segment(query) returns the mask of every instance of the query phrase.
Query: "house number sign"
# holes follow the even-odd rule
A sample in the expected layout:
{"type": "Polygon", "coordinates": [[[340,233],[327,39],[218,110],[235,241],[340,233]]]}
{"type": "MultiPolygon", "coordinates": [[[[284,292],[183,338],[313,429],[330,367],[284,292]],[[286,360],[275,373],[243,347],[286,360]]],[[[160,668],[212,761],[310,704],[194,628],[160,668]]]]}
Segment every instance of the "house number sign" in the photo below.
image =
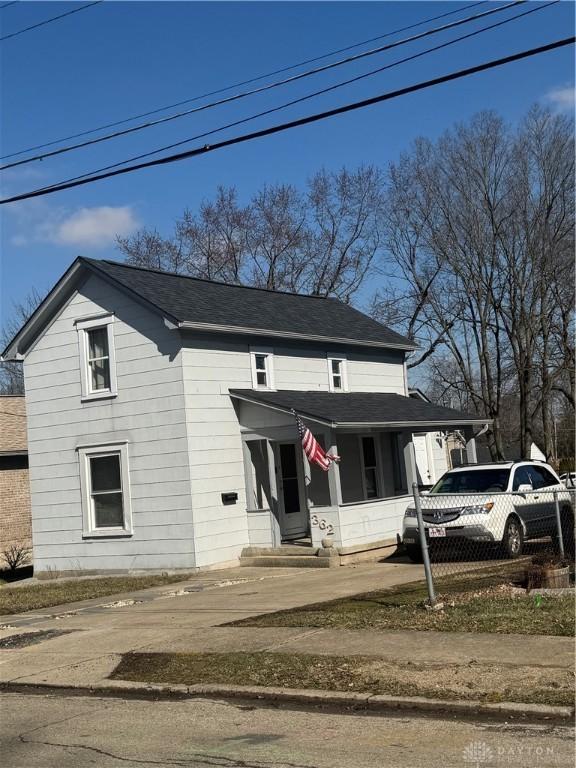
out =
{"type": "Polygon", "coordinates": [[[326,532],[327,535],[330,535],[334,533],[334,528],[332,524],[328,523],[325,519],[321,518],[319,519],[317,515],[313,514],[311,517],[311,526],[317,527],[321,530],[326,532]]]}

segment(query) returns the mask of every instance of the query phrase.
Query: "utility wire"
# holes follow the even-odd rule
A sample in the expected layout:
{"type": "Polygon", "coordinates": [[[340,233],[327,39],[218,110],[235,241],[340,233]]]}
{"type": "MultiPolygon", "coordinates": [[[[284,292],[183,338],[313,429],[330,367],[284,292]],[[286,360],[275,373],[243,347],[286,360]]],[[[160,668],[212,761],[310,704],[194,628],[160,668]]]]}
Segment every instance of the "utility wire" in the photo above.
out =
{"type": "Polygon", "coordinates": [[[505,10],[526,3],[528,0],[514,0],[513,2],[425,31],[413,36],[344,58],[339,60],[248,91],[244,91],[219,100],[145,123],[81,142],[0,166],[0,171],[82,148],[113,139],[161,124],[181,118],[190,114],[202,111],[259,93],[265,92],[336,67],[374,55],[420,39],[505,10]]]}
{"type": "Polygon", "coordinates": [[[320,121],[335,116],[353,111],[455,80],[566,46],[574,44],[576,37],[572,36],[502,58],[485,62],[479,65],[455,72],[356,102],[351,103],[329,110],[246,134],[239,135],[212,145],[206,145],[198,148],[94,176],[81,180],[65,182],[0,200],[1,204],[42,196],[78,186],[87,184],[110,177],[129,173],[146,168],[176,162],[212,152],[227,147],[261,138],[320,121]]]}
{"type": "Polygon", "coordinates": [[[1,5],[0,6],[0,10],[2,10],[12,5],[17,4],[15,3],[19,1],[17,0],[12,0],[12,2],[8,2],[1,5]]]}
{"type": "MultiPolygon", "coordinates": [[[[137,161],[206,137],[222,131],[279,111],[317,96],[322,95],[397,66],[480,34],[525,16],[545,9],[560,2],[560,0],[554,0],[548,4],[535,7],[497,23],[484,27],[467,34],[391,63],[355,77],[274,107],[191,137],[127,159],[110,165],[105,166],[67,180],[67,182],[85,178],[137,161]]],[[[46,189],[52,185],[47,185],[46,189]]]]}
{"type": "Polygon", "coordinates": [[[212,91],[123,119],[105,124],[95,128],[70,135],[45,143],[37,145],[0,157],[1,160],[41,149],[114,127],[146,117],[225,92],[234,88],[242,87],[259,81],[330,57],[409,30],[461,12],[470,10],[475,7],[486,4],[489,0],[482,0],[451,11],[425,19],[413,24],[392,31],[294,64],[212,91]]]}
{"type": "MultiPolygon", "coordinates": [[[[0,42],[10,39],[42,26],[46,25],[63,18],[87,9],[93,6],[100,4],[104,0],[95,0],[95,1],[75,9],[71,10],[59,15],[22,29],[4,36],[0,37],[0,42]]],[[[4,8],[12,3],[9,3],[1,7],[4,8]]]]}

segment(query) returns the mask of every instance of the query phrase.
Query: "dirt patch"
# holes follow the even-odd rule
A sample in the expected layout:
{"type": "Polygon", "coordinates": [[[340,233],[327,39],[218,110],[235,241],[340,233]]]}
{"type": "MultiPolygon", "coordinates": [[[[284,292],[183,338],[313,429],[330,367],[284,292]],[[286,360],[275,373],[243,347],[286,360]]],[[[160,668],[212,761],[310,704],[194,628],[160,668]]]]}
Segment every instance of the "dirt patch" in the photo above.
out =
{"type": "Polygon", "coordinates": [[[77,630],[39,630],[32,632],[17,634],[0,639],[0,649],[19,649],[67,634],[77,630]]]}
{"type": "Polygon", "coordinates": [[[166,684],[220,684],[312,689],[448,699],[458,699],[571,705],[573,701],[574,676],[571,669],[472,664],[460,665],[393,664],[374,657],[327,656],[262,652],[238,653],[134,653],[125,655],[111,677],[117,679],[166,684]]]}

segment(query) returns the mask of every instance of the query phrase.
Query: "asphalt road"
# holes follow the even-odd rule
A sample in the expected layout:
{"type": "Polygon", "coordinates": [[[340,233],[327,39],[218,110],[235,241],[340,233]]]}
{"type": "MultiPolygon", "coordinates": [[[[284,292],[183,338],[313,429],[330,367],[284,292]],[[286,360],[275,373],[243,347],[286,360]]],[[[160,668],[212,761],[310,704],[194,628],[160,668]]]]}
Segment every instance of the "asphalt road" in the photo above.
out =
{"type": "Polygon", "coordinates": [[[166,766],[244,768],[402,768],[464,768],[573,766],[573,729],[563,727],[461,722],[437,719],[258,708],[237,703],[206,700],[165,701],[159,702],[45,695],[3,694],[0,698],[0,761],[5,768],[82,768],[86,766],[135,768],[166,766]]]}

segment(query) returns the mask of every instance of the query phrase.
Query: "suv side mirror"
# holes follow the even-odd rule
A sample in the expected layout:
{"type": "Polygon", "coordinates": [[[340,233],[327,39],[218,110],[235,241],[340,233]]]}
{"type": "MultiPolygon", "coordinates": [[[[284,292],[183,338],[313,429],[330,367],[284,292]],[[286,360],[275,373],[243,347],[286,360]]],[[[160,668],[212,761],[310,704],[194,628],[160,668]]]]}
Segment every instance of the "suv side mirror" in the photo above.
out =
{"type": "Polygon", "coordinates": [[[521,494],[523,494],[528,493],[533,491],[533,487],[530,483],[526,483],[524,484],[520,484],[516,492],[516,493],[521,494]]]}

